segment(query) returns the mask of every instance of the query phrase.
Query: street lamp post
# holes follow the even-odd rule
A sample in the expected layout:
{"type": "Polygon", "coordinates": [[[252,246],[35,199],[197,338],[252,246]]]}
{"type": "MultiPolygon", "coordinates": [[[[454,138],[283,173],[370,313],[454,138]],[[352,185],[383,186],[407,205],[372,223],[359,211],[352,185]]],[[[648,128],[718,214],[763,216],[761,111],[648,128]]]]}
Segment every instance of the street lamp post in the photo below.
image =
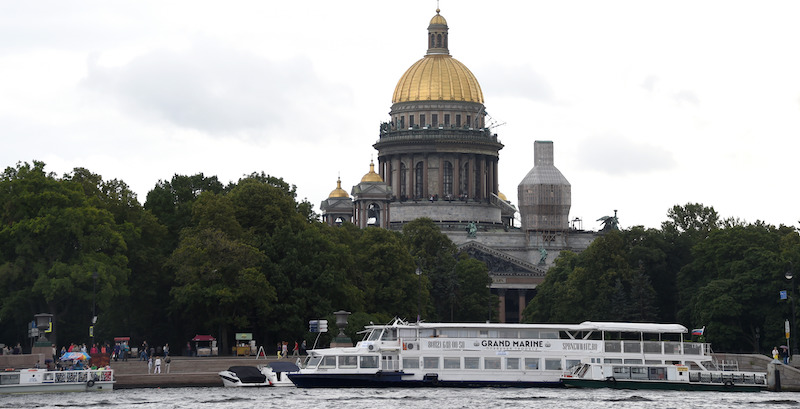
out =
{"type": "Polygon", "coordinates": [[[92,276],[93,276],[93,298],[92,315],[90,329],[90,340],[93,347],[94,341],[94,326],[96,322],[97,317],[96,312],[96,288],[98,273],[95,271],[92,276]]]}
{"type": "MultiPolygon", "coordinates": [[[[796,320],[796,310],[795,306],[796,290],[796,284],[793,279],[794,277],[792,268],[790,263],[790,268],[785,272],[785,278],[791,282],[792,289],[790,298],[791,302],[792,316],[792,322],[791,329],[796,332],[795,326],[797,321],[796,320]]],[[[791,350],[792,356],[798,354],[798,350],[796,345],[796,341],[797,333],[795,336],[791,336],[791,350]]]]}
{"type": "Polygon", "coordinates": [[[416,274],[418,277],[418,309],[417,322],[421,322],[421,277],[422,271],[418,266],[416,269],[416,274]]]}

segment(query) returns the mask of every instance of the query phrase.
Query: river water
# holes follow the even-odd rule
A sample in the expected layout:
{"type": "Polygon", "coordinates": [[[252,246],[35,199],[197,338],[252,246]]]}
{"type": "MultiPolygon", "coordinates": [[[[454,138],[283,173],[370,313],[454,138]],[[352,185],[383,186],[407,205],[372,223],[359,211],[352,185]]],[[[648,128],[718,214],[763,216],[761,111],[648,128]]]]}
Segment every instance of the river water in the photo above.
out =
{"type": "Polygon", "coordinates": [[[76,393],[56,394],[0,395],[0,408],[134,408],[138,409],[155,408],[267,408],[374,409],[403,408],[436,409],[463,408],[475,409],[494,408],[579,408],[583,409],[594,408],[728,408],[732,407],[763,408],[800,408],[800,393],[774,392],[746,393],[610,390],[605,389],[589,390],[494,388],[454,389],[449,388],[389,389],[299,389],[292,387],[260,388],[204,388],[127,389],[104,393],[76,393]]]}

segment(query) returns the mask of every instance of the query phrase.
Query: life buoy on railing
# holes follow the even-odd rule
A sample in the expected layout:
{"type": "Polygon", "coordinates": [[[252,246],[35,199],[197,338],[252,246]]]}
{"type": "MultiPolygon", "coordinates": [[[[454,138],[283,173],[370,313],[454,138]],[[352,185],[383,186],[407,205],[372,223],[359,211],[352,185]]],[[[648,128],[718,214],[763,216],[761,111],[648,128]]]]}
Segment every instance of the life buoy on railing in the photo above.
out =
{"type": "Polygon", "coordinates": [[[734,385],[733,381],[729,380],[726,380],[724,383],[725,387],[732,388],[734,385]]]}
{"type": "Polygon", "coordinates": [[[611,376],[606,378],[606,381],[612,383],[616,383],[616,381],[615,377],[611,376]]]}
{"type": "Polygon", "coordinates": [[[93,387],[95,383],[95,381],[93,380],[88,380],[87,382],[87,386],[89,387],[93,387]]]}

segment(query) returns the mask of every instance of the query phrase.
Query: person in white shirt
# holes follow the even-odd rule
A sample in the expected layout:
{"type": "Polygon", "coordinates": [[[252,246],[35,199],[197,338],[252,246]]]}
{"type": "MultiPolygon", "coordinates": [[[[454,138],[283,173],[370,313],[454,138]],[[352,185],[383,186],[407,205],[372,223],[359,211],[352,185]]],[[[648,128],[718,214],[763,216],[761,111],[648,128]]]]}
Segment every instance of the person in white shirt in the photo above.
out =
{"type": "Polygon", "coordinates": [[[161,373],[161,365],[162,361],[160,357],[157,357],[155,361],[155,369],[154,373],[159,374],[161,373]]]}

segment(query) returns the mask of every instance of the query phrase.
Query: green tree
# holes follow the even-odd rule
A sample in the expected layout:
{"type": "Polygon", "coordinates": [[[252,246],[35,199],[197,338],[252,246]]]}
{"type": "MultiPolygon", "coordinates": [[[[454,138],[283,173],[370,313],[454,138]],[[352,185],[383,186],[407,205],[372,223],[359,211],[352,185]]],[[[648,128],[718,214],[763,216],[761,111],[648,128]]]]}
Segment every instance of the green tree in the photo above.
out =
{"type": "Polygon", "coordinates": [[[94,301],[100,310],[110,311],[116,298],[127,296],[128,261],[126,255],[127,243],[111,212],[93,205],[84,192],[80,183],[67,179],[58,179],[51,173],[46,173],[42,161],[7,168],[0,179],[0,280],[0,318],[12,336],[25,328],[24,323],[40,312],[54,313],[56,336],[69,340],[87,340],[94,301]],[[95,274],[97,286],[95,298],[95,274]]]}

